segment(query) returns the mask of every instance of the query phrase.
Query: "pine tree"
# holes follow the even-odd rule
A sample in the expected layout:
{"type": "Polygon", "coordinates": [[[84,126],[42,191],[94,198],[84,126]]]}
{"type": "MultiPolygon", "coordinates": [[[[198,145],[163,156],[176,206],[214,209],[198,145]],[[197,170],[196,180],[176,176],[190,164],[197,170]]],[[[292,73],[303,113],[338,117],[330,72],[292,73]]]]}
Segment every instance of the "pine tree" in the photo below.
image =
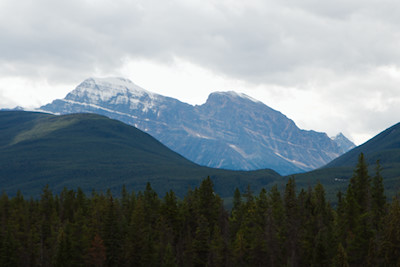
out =
{"type": "Polygon", "coordinates": [[[197,227],[198,215],[196,210],[195,199],[195,193],[190,187],[184,199],[179,207],[179,216],[181,220],[182,225],[180,230],[176,247],[176,254],[177,262],[178,266],[192,266],[193,259],[194,255],[193,248],[193,240],[197,227]]]}
{"type": "Polygon", "coordinates": [[[301,241],[301,260],[300,264],[304,266],[310,266],[313,261],[315,251],[315,247],[318,242],[317,242],[316,238],[318,235],[320,225],[318,225],[318,218],[316,198],[312,188],[310,186],[307,191],[302,188],[298,196],[298,203],[299,207],[300,221],[301,227],[299,232],[301,241]]]}
{"type": "Polygon", "coordinates": [[[359,212],[357,213],[362,214],[369,211],[370,202],[370,178],[368,172],[368,167],[365,161],[364,155],[362,152],[359,156],[358,163],[354,172],[354,174],[350,182],[354,189],[354,193],[355,199],[358,205],[359,212]]]}
{"type": "Polygon", "coordinates": [[[168,243],[168,245],[166,247],[165,253],[162,262],[162,267],[177,267],[176,261],[171,244],[168,243]]]}
{"type": "Polygon", "coordinates": [[[207,265],[210,248],[210,236],[209,225],[207,220],[204,216],[200,215],[198,219],[198,224],[193,242],[194,255],[194,259],[193,260],[194,266],[205,266],[207,265]]]}
{"type": "Polygon", "coordinates": [[[218,221],[218,218],[220,207],[222,204],[219,198],[217,198],[215,193],[213,189],[213,183],[209,176],[204,180],[203,180],[198,189],[195,190],[195,199],[196,207],[199,216],[203,216],[207,221],[209,227],[211,230],[218,221]]]}
{"type": "Polygon", "coordinates": [[[280,266],[286,264],[286,248],[285,246],[287,238],[287,234],[286,219],[284,207],[281,195],[278,189],[277,185],[274,185],[269,192],[270,206],[269,212],[267,217],[268,223],[266,232],[270,251],[269,266],[280,266]]]}
{"type": "Polygon", "coordinates": [[[131,197],[127,190],[125,185],[123,185],[121,192],[121,209],[122,215],[123,215],[125,220],[130,218],[131,212],[132,214],[132,209],[133,207],[131,201],[131,197]]]}
{"type": "Polygon", "coordinates": [[[106,249],[104,245],[104,243],[99,234],[95,234],[94,238],[93,238],[91,246],[88,251],[88,253],[86,257],[86,262],[87,266],[99,267],[103,267],[106,266],[106,249]]]}
{"type": "Polygon", "coordinates": [[[41,265],[46,266],[51,265],[52,259],[52,255],[56,255],[54,245],[56,242],[58,229],[55,228],[59,225],[58,221],[58,217],[56,213],[56,205],[53,194],[47,185],[43,190],[39,203],[39,210],[41,218],[40,225],[40,257],[39,261],[41,265]]]}
{"type": "Polygon", "coordinates": [[[236,233],[236,236],[233,242],[231,250],[232,250],[233,264],[235,266],[248,266],[249,262],[248,261],[249,246],[250,246],[246,237],[246,232],[248,232],[247,226],[242,226],[240,230],[236,233]]]}
{"type": "Polygon", "coordinates": [[[104,230],[102,235],[103,237],[105,248],[106,246],[107,264],[109,266],[119,266],[121,262],[122,255],[121,250],[122,246],[121,241],[121,228],[119,224],[121,216],[117,210],[117,205],[115,205],[113,197],[109,196],[104,225],[104,230]]]}
{"type": "Polygon", "coordinates": [[[384,259],[384,266],[400,266],[400,202],[398,197],[393,199],[393,200],[389,208],[388,213],[384,220],[383,236],[382,245],[382,252],[384,259]]]}
{"type": "Polygon", "coordinates": [[[71,222],[73,219],[74,213],[76,209],[76,205],[75,197],[76,199],[75,192],[72,190],[68,190],[65,186],[63,190],[60,194],[60,217],[61,221],[67,221],[71,222]]]}
{"type": "Polygon", "coordinates": [[[72,244],[70,238],[71,235],[70,230],[70,226],[68,222],[63,230],[61,228],[58,239],[58,247],[56,257],[56,266],[64,267],[71,266],[76,266],[72,263],[73,256],[74,258],[72,244]]]}
{"type": "MultiPolygon", "coordinates": [[[[180,219],[179,217],[178,202],[177,198],[175,194],[171,189],[169,192],[167,192],[164,198],[164,202],[162,203],[161,210],[161,214],[165,220],[166,226],[172,233],[175,236],[177,236],[179,231],[181,227],[180,219]]],[[[176,241],[177,240],[169,240],[172,241],[174,245],[176,241]]]]}
{"type": "Polygon", "coordinates": [[[320,265],[322,266],[327,264],[334,256],[336,252],[334,244],[335,244],[334,227],[334,212],[330,204],[326,202],[325,194],[325,190],[321,183],[318,182],[314,189],[313,200],[315,204],[314,216],[315,220],[315,235],[316,239],[314,249],[314,253],[313,265],[317,266],[320,265]]]}
{"type": "Polygon", "coordinates": [[[157,194],[153,189],[150,184],[151,183],[147,183],[145,191],[143,193],[143,201],[142,203],[146,212],[145,215],[146,215],[145,219],[147,223],[153,226],[156,222],[159,215],[159,211],[161,204],[161,202],[157,194]]]}
{"type": "Polygon", "coordinates": [[[126,241],[125,248],[126,248],[125,255],[126,262],[128,266],[133,266],[138,265],[142,262],[142,258],[145,251],[144,244],[149,238],[149,225],[145,222],[146,212],[143,202],[143,198],[140,194],[136,202],[135,208],[132,213],[128,230],[128,237],[126,241]]]}
{"type": "Polygon", "coordinates": [[[250,234],[252,239],[250,245],[250,255],[249,260],[252,266],[264,266],[268,265],[269,261],[269,248],[267,231],[268,227],[267,222],[268,224],[269,202],[268,200],[267,191],[263,188],[260,192],[259,196],[256,199],[255,204],[254,215],[251,221],[251,232],[250,234]]]}
{"type": "Polygon", "coordinates": [[[236,234],[239,230],[243,221],[244,217],[244,208],[243,206],[241,194],[238,188],[236,188],[234,193],[233,206],[231,211],[231,215],[229,218],[229,222],[230,236],[231,240],[235,240],[236,234]]]}
{"type": "Polygon", "coordinates": [[[342,244],[340,242],[338,245],[337,253],[334,259],[333,263],[333,267],[349,267],[348,258],[347,259],[347,254],[342,244]]]}
{"type": "Polygon", "coordinates": [[[384,193],[383,178],[381,174],[382,169],[378,160],[376,164],[376,173],[372,180],[371,195],[371,214],[372,224],[375,231],[377,231],[381,230],[382,224],[382,218],[384,217],[385,211],[386,201],[386,197],[384,193]]]}
{"type": "Polygon", "coordinates": [[[145,219],[145,227],[143,248],[142,256],[142,264],[145,266],[154,266],[159,265],[160,259],[156,256],[158,252],[157,249],[157,245],[159,242],[158,238],[159,238],[158,228],[157,228],[159,220],[161,203],[160,199],[149,183],[147,183],[145,191],[143,193],[143,204],[145,219]]]}
{"type": "Polygon", "coordinates": [[[72,266],[84,266],[84,255],[86,255],[87,251],[90,247],[91,237],[88,227],[88,219],[81,206],[80,205],[74,215],[73,222],[67,224],[71,227],[69,227],[70,235],[69,239],[71,243],[72,249],[72,254],[69,260],[72,266]]]}
{"type": "Polygon", "coordinates": [[[232,212],[237,211],[235,210],[240,210],[242,204],[242,200],[240,190],[236,187],[235,191],[234,192],[233,203],[232,212]]]}
{"type": "Polygon", "coordinates": [[[299,238],[299,226],[300,220],[299,213],[299,209],[296,196],[296,187],[294,178],[290,178],[286,185],[284,197],[284,202],[286,219],[287,227],[287,234],[286,247],[288,252],[287,257],[288,264],[291,266],[297,266],[300,260],[299,249],[300,249],[299,238]]]}
{"type": "Polygon", "coordinates": [[[18,264],[18,256],[17,252],[18,248],[17,240],[15,239],[14,232],[12,228],[15,228],[11,225],[9,225],[4,228],[2,233],[0,233],[0,266],[10,266],[10,267],[19,265],[18,264]]]}
{"type": "Polygon", "coordinates": [[[367,259],[369,243],[370,238],[373,236],[371,221],[370,205],[371,199],[370,191],[371,191],[370,179],[368,173],[368,169],[363,154],[361,153],[358,160],[358,163],[349,184],[346,196],[346,217],[348,226],[346,242],[347,240],[347,252],[349,259],[349,263],[358,265],[365,264],[367,259]]]}
{"type": "Polygon", "coordinates": [[[212,232],[212,235],[210,243],[210,251],[209,255],[208,266],[224,266],[225,264],[225,255],[226,245],[223,238],[221,231],[221,230],[216,224],[212,232]]]}

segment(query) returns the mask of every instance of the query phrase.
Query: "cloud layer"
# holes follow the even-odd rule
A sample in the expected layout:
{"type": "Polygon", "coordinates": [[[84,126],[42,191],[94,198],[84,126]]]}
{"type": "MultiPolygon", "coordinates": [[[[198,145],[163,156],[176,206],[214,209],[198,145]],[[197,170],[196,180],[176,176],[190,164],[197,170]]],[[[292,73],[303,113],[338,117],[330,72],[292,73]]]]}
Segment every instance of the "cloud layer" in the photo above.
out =
{"type": "Polygon", "coordinates": [[[307,118],[297,116],[293,110],[286,108],[295,120],[302,121],[303,126],[320,130],[334,131],[334,126],[361,140],[362,135],[371,135],[398,121],[400,94],[398,86],[400,79],[400,35],[398,30],[400,23],[400,3],[393,0],[338,1],[296,0],[251,0],[247,1],[231,0],[189,0],[147,1],[109,0],[98,1],[88,0],[55,1],[51,0],[2,0],[0,4],[0,72],[3,77],[24,77],[28,79],[45,79],[51,84],[68,84],[96,74],[116,74],[128,63],[144,60],[160,64],[173,65],[176,59],[194,64],[227,79],[240,80],[247,84],[252,93],[272,97],[272,91],[276,94],[276,108],[285,107],[290,101],[283,99],[290,91],[292,96],[307,95],[315,100],[304,101],[295,107],[303,113],[307,114],[307,106],[318,100],[327,110],[310,110],[309,120],[319,126],[308,125],[307,118]],[[328,125],[323,118],[337,121],[328,125]]]}

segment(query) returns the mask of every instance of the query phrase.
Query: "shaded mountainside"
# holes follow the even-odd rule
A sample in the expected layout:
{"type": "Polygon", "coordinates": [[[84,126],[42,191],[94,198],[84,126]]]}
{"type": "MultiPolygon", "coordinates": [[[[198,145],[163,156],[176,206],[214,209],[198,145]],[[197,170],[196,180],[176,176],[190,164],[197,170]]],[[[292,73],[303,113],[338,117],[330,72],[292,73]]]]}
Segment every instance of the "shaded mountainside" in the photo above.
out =
{"type": "Polygon", "coordinates": [[[161,195],[172,188],[180,196],[186,194],[188,188],[195,188],[204,177],[210,176],[214,180],[216,192],[223,196],[231,196],[236,186],[244,190],[249,183],[255,190],[280,180],[281,176],[272,170],[265,170],[246,172],[215,169],[200,166],[172,151],[148,134],[116,120],[93,114],[75,114],[59,116],[41,113],[17,111],[1,111],[0,116],[0,189],[12,195],[19,190],[26,195],[38,196],[46,183],[56,192],[60,192],[64,186],[71,188],[81,187],[87,193],[93,189],[98,191],[110,188],[112,192],[118,194],[124,183],[129,189],[143,190],[147,182],[151,182],[152,187],[161,195]]]}
{"type": "Polygon", "coordinates": [[[297,127],[294,122],[281,113],[272,109],[264,104],[245,95],[232,92],[217,92],[210,95],[205,104],[193,106],[172,98],[163,96],[144,90],[126,79],[120,78],[97,79],[91,78],[83,82],[63,99],[56,100],[51,103],[40,108],[44,111],[59,114],[86,112],[101,114],[134,126],[150,134],[167,146],[197,164],[218,168],[238,170],[251,170],[269,168],[283,174],[288,174],[307,171],[324,165],[345,152],[348,147],[341,147],[336,141],[332,140],[324,133],[302,130],[297,127]]]}
{"type": "Polygon", "coordinates": [[[369,166],[369,172],[370,176],[375,175],[376,162],[379,160],[380,164],[383,169],[382,174],[384,181],[385,188],[388,192],[388,197],[400,192],[400,122],[382,132],[365,143],[355,148],[334,160],[325,166],[317,170],[295,176],[297,183],[301,186],[313,185],[318,180],[332,193],[345,188],[349,179],[353,174],[354,167],[357,163],[360,153],[364,153],[366,162],[369,166]]]}

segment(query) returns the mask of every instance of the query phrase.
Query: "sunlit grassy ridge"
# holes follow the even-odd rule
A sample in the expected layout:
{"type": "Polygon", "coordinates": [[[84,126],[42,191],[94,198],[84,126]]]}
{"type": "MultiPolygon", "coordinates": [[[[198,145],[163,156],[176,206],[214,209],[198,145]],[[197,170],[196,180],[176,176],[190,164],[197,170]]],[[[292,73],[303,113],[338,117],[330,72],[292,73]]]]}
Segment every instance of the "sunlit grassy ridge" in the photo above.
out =
{"type": "Polygon", "coordinates": [[[11,143],[10,145],[14,145],[20,142],[25,141],[33,140],[42,138],[51,133],[58,130],[65,128],[74,123],[78,121],[78,118],[69,116],[58,118],[52,118],[50,119],[46,117],[41,119],[36,123],[32,129],[23,132],[17,135],[11,143]]]}

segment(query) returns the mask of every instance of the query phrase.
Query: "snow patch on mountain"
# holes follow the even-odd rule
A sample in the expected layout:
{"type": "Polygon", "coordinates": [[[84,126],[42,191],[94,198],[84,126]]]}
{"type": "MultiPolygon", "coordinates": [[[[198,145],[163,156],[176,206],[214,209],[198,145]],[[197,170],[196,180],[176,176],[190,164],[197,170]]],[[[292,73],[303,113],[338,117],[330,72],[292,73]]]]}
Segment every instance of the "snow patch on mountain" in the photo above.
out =
{"type": "Polygon", "coordinates": [[[157,100],[157,95],[142,88],[127,79],[121,78],[89,78],[80,84],[77,88],[67,95],[66,100],[72,100],[78,102],[89,102],[93,104],[108,102],[115,105],[123,104],[127,104],[129,103],[132,108],[136,108],[139,103],[146,103],[142,109],[146,111],[152,108],[157,100]]]}
{"type": "Polygon", "coordinates": [[[305,164],[296,160],[295,160],[285,157],[279,153],[275,151],[274,153],[278,156],[287,161],[292,163],[297,166],[301,168],[308,168],[310,167],[305,164]]]}
{"type": "Polygon", "coordinates": [[[216,94],[228,96],[233,98],[237,98],[246,99],[256,103],[263,103],[243,93],[239,93],[234,91],[216,91],[211,94],[216,94]]]}
{"type": "Polygon", "coordinates": [[[247,159],[251,158],[251,155],[249,155],[246,153],[241,149],[235,145],[233,144],[229,144],[229,148],[230,147],[240,154],[243,158],[247,159]]]}
{"type": "Polygon", "coordinates": [[[184,126],[181,127],[190,135],[198,138],[207,139],[209,140],[216,139],[209,136],[207,136],[195,131],[184,126]]]}

